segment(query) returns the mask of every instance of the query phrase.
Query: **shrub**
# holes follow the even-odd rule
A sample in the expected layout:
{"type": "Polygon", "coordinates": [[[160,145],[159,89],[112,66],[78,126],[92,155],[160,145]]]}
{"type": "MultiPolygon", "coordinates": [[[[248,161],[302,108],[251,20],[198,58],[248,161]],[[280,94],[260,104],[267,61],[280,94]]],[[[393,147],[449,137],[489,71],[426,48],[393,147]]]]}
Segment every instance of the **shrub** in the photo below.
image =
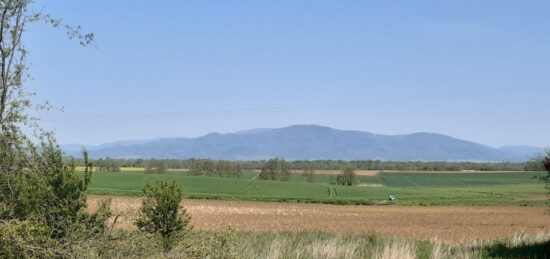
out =
{"type": "Polygon", "coordinates": [[[55,248],[58,247],[58,242],[50,237],[49,233],[50,229],[46,226],[34,221],[21,220],[15,219],[6,222],[0,225],[0,258],[36,258],[53,257],[57,254],[55,248]]]}
{"type": "Polygon", "coordinates": [[[185,209],[179,207],[183,197],[182,188],[173,181],[169,182],[164,180],[151,184],[147,184],[143,191],[146,198],[143,202],[139,216],[135,223],[140,230],[150,233],[157,233],[162,237],[164,246],[167,251],[171,248],[173,243],[179,239],[183,238],[187,231],[190,218],[187,214],[185,209]]]}
{"type": "Polygon", "coordinates": [[[0,220],[32,220],[49,228],[50,237],[57,239],[65,237],[72,228],[81,223],[80,221],[93,219],[93,224],[105,224],[99,220],[106,220],[109,215],[99,217],[86,213],[82,210],[86,207],[86,198],[85,193],[91,177],[91,166],[88,162],[87,156],[84,152],[86,167],[84,178],[82,178],[75,173],[74,163],[64,163],[61,150],[53,144],[53,140],[49,139],[38,148],[31,149],[30,155],[27,159],[27,165],[24,170],[20,171],[15,175],[0,174],[0,180],[8,182],[9,188],[3,189],[0,193],[0,199],[2,203],[0,210],[0,220]]]}

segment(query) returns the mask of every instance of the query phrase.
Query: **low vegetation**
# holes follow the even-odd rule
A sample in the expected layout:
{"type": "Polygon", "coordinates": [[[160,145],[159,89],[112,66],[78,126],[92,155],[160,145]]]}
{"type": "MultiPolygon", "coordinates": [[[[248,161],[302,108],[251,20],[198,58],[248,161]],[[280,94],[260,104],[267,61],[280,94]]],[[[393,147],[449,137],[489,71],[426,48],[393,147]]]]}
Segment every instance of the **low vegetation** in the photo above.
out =
{"type": "Polygon", "coordinates": [[[243,258],[471,258],[518,257],[545,258],[550,256],[550,243],[548,236],[527,236],[519,234],[509,238],[492,242],[478,242],[472,241],[462,244],[452,244],[436,241],[417,241],[387,237],[383,235],[365,234],[333,234],[321,232],[294,232],[272,233],[245,232],[237,235],[235,248],[243,258]]]}
{"type": "Polygon", "coordinates": [[[141,232],[116,230],[111,232],[107,235],[88,240],[85,244],[72,244],[66,248],[65,257],[70,258],[247,258],[547,258],[550,254],[550,237],[545,235],[535,236],[527,236],[519,234],[508,238],[491,242],[478,242],[472,241],[461,244],[451,244],[434,240],[419,241],[395,238],[382,235],[370,234],[334,234],[322,232],[285,232],[281,233],[261,232],[236,232],[230,228],[222,231],[196,231],[192,233],[192,242],[178,242],[174,244],[173,248],[167,251],[154,235],[141,232]]]}
{"type": "Polygon", "coordinates": [[[374,176],[357,176],[358,184],[353,186],[331,185],[331,175],[314,175],[313,182],[306,182],[302,176],[296,174],[288,181],[280,181],[258,180],[259,173],[251,172],[244,172],[241,178],[232,178],[195,176],[188,172],[169,172],[162,174],[148,174],[141,171],[127,171],[123,173],[94,173],[94,178],[87,191],[91,194],[141,196],[143,187],[148,183],[164,179],[174,180],[183,187],[184,195],[189,198],[294,202],[343,204],[376,204],[381,202],[402,205],[501,205],[544,206],[546,192],[538,178],[540,172],[494,173],[380,173],[374,176]],[[391,202],[387,201],[389,194],[396,194],[397,200],[391,202]]]}

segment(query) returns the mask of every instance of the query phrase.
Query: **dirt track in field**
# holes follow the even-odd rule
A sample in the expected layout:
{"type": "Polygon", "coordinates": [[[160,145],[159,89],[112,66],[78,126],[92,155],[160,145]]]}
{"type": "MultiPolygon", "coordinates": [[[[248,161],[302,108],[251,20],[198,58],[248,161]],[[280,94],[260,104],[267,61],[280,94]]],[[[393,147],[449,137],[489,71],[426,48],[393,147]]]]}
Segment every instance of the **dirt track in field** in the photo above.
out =
{"type": "MultiPolygon", "coordinates": [[[[545,208],[484,206],[434,206],[430,207],[410,206],[351,206],[316,204],[302,204],[238,201],[204,200],[184,200],[184,206],[192,217],[192,225],[198,229],[216,229],[231,225],[238,230],[255,231],[323,231],[341,233],[363,233],[370,232],[388,234],[407,238],[422,239],[435,239],[453,242],[460,242],[474,239],[489,240],[509,236],[515,233],[524,232],[531,234],[550,233],[550,215],[545,214],[545,208]]],[[[100,200],[111,199],[111,205],[115,215],[120,215],[115,226],[120,228],[133,229],[132,223],[141,204],[141,198],[113,196],[88,196],[89,210],[94,210],[100,200]]]]}

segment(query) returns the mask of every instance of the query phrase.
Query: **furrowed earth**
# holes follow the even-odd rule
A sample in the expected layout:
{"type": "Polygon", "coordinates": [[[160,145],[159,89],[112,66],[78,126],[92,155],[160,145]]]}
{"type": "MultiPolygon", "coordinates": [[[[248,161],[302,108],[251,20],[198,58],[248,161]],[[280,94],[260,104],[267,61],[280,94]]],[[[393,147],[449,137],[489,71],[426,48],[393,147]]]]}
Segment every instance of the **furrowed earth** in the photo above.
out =
{"type": "MultiPolygon", "coordinates": [[[[229,225],[240,231],[322,231],[338,233],[380,233],[415,239],[430,240],[434,239],[456,243],[474,240],[491,240],[506,237],[516,233],[535,234],[550,233],[550,217],[545,208],[535,207],[487,206],[361,206],[318,204],[284,203],[243,201],[200,200],[183,200],[183,206],[192,217],[192,224],[195,228],[204,230],[219,229],[229,225]]],[[[113,212],[117,216],[115,228],[134,229],[133,223],[143,199],[138,197],[108,196],[98,196],[90,195],[88,199],[88,210],[95,210],[99,202],[110,199],[113,212]]]]}

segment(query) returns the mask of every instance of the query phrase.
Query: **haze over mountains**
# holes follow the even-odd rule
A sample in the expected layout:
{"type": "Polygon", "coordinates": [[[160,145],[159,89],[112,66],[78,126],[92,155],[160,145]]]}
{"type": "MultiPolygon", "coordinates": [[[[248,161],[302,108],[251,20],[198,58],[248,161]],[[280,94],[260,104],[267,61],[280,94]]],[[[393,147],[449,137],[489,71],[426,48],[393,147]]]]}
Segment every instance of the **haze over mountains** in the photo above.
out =
{"type": "MultiPolygon", "coordinates": [[[[257,160],[278,157],[290,160],[321,159],[361,160],[427,161],[525,161],[543,152],[544,148],[525,146],[505,146],[498,149],[472,142],[434,133],[416,133],[405,135],[382,135],[359,131],[341,130],[315,125],[295,125],[287,127],[271,129],[267,128],[255,129],[226,134],[212,133],[196,138],[162,138],[151,140],[129,141],[121,141],[95,146],[86,146],[93,158],[109,157],[118,158],[164,158],[168,159],[203,158],[234,160],[257,160]]],[[[81,145],[64,145],[62,147],[68,155],[80,156],[81,145]]]]}

